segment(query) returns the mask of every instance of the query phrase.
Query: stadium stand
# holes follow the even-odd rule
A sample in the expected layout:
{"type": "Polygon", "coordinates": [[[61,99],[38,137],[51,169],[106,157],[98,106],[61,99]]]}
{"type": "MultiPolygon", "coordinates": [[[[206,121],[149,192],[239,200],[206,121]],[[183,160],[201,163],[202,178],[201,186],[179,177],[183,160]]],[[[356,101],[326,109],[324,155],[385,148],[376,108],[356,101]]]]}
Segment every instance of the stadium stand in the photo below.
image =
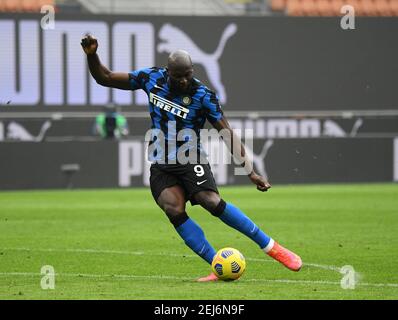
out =
{"type": "Polygon", "coordinates": [[[0,0],[0,12],[36,12],[40,11],[41,7],[44,5],[51,5],[55,6],[55,1],[53,0],[0,0]]]}
{"type": "Polygon", "coordinates": [[[156,15],[207,15],[211,16],[218,15],[276,15],[299,16],[322,16],[329,17],[342,15],[341,8],[345,5],[350,5],[354,8],[356,16],[398,16],[398,0],[153,0],[149,1],[145,0],[0,0],[0,12],[38,12],[42,6],[47,4],[55,6],[57,11],[68,12],[84,11],[96,14],[121,14],[156,15]]]}
{"type": "Polygon", "coordinates": [[[398,0],[270,0],[269,3],[271,9],[275,12],[282,12],[289,16],[337,16],[342,15],[341,8],[345,5],[350,5],[354,8],[356,16],[398,16],[398,0]]]}
{"type": "Polygon", "coordinates": [[[236,6],[229,4],[222,0],[203,0],[199,1],[195,0],[174,0],[170,1],[162,0],[153,0],[149,1],[143,0],[120,0],[116,1],[108,0],[78,0],[79,3],[89,11],[93,13],[135,14],[154,15],[185,15],[189,14],[194,15],[237,15],[246,13],[244,7],[236,6]]]}

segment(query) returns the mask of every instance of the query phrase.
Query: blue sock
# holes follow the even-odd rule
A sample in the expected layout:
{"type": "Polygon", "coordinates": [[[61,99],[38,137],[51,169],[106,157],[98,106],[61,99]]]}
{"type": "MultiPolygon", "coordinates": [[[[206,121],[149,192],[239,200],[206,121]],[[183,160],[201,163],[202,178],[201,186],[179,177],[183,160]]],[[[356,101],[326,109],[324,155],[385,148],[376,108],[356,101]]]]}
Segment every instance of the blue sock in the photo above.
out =
{"type": "Polygon", "coordinates": [[[227,203],[224,212],[219,216],[222,221],[228,225],[239,231],[247,236],[259,245],[261,249],[265,248],[269,243],[271,238],[258,228],[258,226],[247,217],[240,209],[229,203],[227,203]]]}
{"type": "Polygon", "coordinates": [[[195,223],[192,219],[188,218],[187,220],[176,228],[176,230],[185,242],[185,244],[193,250],[193,251],[210,264],[211,264],[213,259],[216,254],[215,250],[209,243],[206,239],[203,231],[198,224],[195,223]]]}

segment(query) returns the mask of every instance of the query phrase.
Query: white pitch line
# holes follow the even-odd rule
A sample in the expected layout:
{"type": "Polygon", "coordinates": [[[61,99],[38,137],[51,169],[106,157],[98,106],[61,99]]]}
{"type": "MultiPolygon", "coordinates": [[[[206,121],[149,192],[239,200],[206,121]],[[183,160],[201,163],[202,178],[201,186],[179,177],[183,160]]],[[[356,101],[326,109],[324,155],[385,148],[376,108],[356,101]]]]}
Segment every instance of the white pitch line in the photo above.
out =
{"type": "MultiPolygon", "coordinates": [[[[196,282],[195,279],[187,277],[168,276],[144,275],[132,275],[110,274],[95,274],[73,273],[55,273],[55,276],[92,278],[106,278],[129,279],[138,279],[161,280],[174,280],[191,281],[196,282]]],[[[324,281],[300,280],[278,279],[239,279],[239,282],[262,282],[271,283],[294,284],[304,284],[311,285],[315,284],[326,285],[340,285],[340,281],[324,281]]],[[[1,272],[0,276],[21,276],[38,277],[42,277],[43,275],[39,273],[23,272],[1,272]]],[[[398,288],[398,284],[392,283],[358,283],[357,286],[382,287],[391,287],[398,288]]]]}
{"type": "Polygon", "coordinates": [[[311,263],[308,263],[304,262],[303,265],[313,267],[322,269],[335,271],[339,273],[340,273],[341,268],[339,268],[335,266],[323,265],[311,263]]]}
{"type": "MultiPolygon", "coordinates": [[[[64,249],[42,248],[35,249],[25,248],[1,248],[1,250],[27,251],[50,252],[60,252],[83,253],[88,253],[109,254],[132,255],[138,255],[159,256],[180,257],[193,258],[197,258],[197,255],[188,255],[168,253],[152,253],[137,251],[104,250],[98,249],[64,249]]],[[[340,272],[340,268],[335,266],[324,265],[304,262],[302,265],[312,267],[339,272],[340,272]]],[[[277,261],[264,259],[254,258],[246,258],[247,261],[263,262],[268,263],[274,263],[277,261]]]]}
{"type": "MultiPolygon", "coordinates": [[[[55,273],[54,276],[76,277],[95,278],[117,278],[124,279],[122,278],[131,279],[145,279],[158,280],[162,279],[167,280],[194,280],[191,278],[186,277],[168,276],[164,276],[136,275],[132,275],[110,274],[96,274],[74,273],[55,273]]],[[[42,277],[44,275],[39,273],[23,272],[9,272],[11,273],[1,272],[0,276],[31,276],[35,277],[38,276],[42,277]]]]}

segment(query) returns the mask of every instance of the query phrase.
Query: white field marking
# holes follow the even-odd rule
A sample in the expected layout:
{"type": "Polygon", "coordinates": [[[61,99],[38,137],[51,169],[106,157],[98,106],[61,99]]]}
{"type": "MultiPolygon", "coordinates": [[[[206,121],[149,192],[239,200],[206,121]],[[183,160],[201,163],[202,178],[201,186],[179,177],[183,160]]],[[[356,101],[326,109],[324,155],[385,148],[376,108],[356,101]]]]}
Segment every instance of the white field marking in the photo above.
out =
{"type": "MultiPolygon", "coordinates": [[[[36,249],[24,248],[1,248],[1,250],[28,251],[51,252],[60,252],[83,253],[88,253],[109,254],[132,255],[138,255],[159,256],[180,257],[193,258],[197,258],[197,255],[188,255],[168,253],[150,253],[138,251],[119,251],[111,250],[89,249],[63,249],[41,248],[36,249]]],[[[323,265],[311,263],[303,263],[304,266],[312,267],[339,272],[341,268],[334,266],[323,265]]],[[[244,258],[248,261],[262,262],[271,263],[276,263],[276,261],[270,259],[248,258],[244,258]]]]}
{"type": "Polygon", "coordinates": [[[306,266],[318,268],[322,269],[335,271],[339,273],[341,268],[334,266],[323,265],[311,263],[305,263],[304,261],[303,265],[306,266]]]}
{"type": "MultiPolygon", "coordinates": [[[[73,273],[56,273],[55,276],[64,277],[100,278],[127,279],[129,280],[134,279],[162,280],[175,280],[190,281],[197,282],[192,278],[186,277],[154,275],[133,275],[111,274],[95,274],[73,273]]],[[[302,284],[311,285],[315,284],[326,285],[336,285],[340,286],[340,281],[325,281],[299,280],[277,279],[240,279],[239,282],[262,282],[271,283],[294,284],[302,284]]],[[[1,272],[0,276],[11,276],[34,277],[42,277],[42,274],[38,273],[26,272],[1,272]]],[[[359,283],[358,286],[381,287],[391,287],[398,288],[398,283],[359,283]]]]}
{"type": "MultiPolygon", "coordinates": [[[[152,275],[154,276],[146,275],[132,275],[110,274],[96,274],[74,273],[55,273],[55,276],[63,277],[74,277],[97,278],[115,278],[124,279],[122,278],[129,279],[145,279],[158,280],[162,279],[167,280],[192,280],[192,278],[185,277],[169,276],[160,276],[152,275]]],[[[0,273],[0,276],[23,276],[34,277],[38,276],[42,277],[43,275],[39,273],[23,272],[12,272],[8,273],[0,273]]]]}

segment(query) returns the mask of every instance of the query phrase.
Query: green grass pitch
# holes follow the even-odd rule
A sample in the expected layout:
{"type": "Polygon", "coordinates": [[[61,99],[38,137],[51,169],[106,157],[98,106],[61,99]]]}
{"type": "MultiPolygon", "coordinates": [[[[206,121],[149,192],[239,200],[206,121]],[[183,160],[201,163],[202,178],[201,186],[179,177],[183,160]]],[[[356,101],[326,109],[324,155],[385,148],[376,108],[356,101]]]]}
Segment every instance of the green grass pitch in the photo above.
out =
{"type": "Polygon", "coordinates": [[[187,205],[187,213],[201,225],[208,239],[216,249],[229,246],[238,248],[247,258],[247,268],[241,279],[233,282],[195,283],[195,278],[209,274],[210,267],[186,247],[164,215],[154,202],[148,189],[90,190],[21,192],[0,192],[0,299],[221,299],[398,299],[398,185],[390,184],[346,185],[327,185],[275,186],[267,193],[258,192],[254,186],[220,188],[222,198],[238,206],[267,233],[282,244],[301,255],[304,263],[302,270],[295,274],[263,254],[251,240],[225,225],[198,206],[187,205]],[[339,268],[350,264],[359,276],[354,289],[343,289],[340,284],[343,277],[339,268]],[[41,289],[41,268],[46,264],[55,268],[55,289],[41,289]]]}

